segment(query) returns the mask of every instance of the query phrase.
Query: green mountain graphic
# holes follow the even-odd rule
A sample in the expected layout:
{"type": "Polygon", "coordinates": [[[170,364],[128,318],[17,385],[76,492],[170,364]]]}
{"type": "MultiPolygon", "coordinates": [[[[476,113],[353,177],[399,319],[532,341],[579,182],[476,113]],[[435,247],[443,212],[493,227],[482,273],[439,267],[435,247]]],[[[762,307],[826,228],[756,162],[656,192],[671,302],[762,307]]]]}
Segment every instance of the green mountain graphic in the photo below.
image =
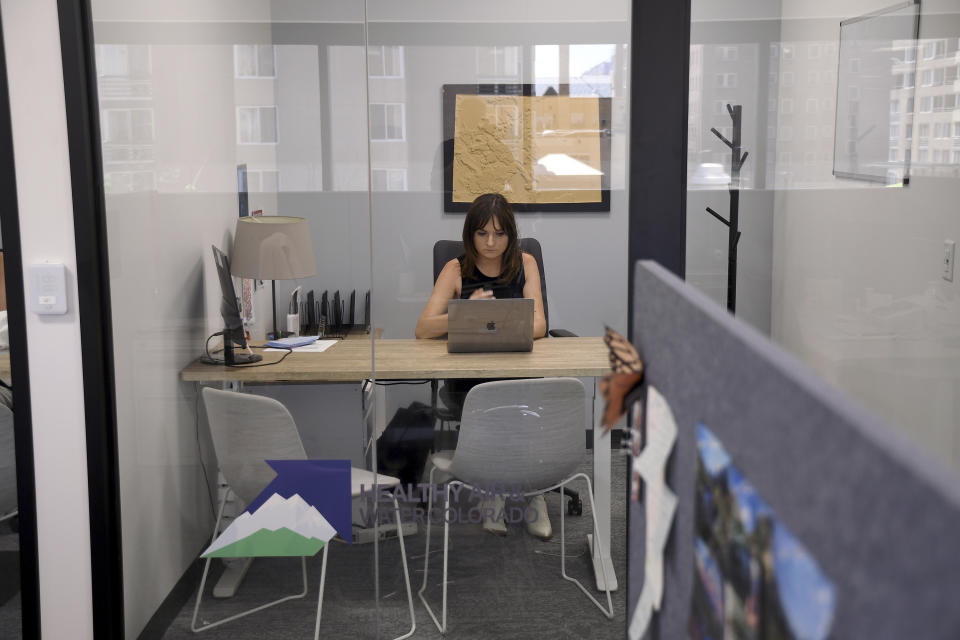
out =
{"type": "Polygon", "coordinates": [[[210,553],[208,557],[228,557],[313,556],[322,549],[325,543],[321,540],[316,538],[307,538],[285,527],[275,530],[261,529],[247,537],[237,541],[229,545],[210,553]]]}

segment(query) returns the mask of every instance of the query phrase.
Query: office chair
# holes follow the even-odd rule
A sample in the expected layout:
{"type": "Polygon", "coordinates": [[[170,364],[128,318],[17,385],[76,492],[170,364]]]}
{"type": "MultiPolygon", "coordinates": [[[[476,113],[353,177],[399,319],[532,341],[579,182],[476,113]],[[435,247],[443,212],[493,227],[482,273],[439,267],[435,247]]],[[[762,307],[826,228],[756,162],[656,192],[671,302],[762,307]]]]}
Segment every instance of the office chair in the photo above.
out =
{"type": "MultiPolygon", "coordinates": [[[[545,378],[530,380],[506,380],[479,384],[468,392],[464,405],[459,439],[455,450],[436,453],[430,458],[433,462],[429,482],[447,481],[443,513],[448,514],[451,485],[461,485],[476,490],[492,487],[521,487],[525,496],[539,495],[581,477],[586,482],[595,532],[598,527],[589,476],[575,471],[583,459],[584,389],[582,382],[574,378],[545,378]]],[[[450,517],[444,516],[442,610],[439,622],[424,594],[428,578],[431,528],[429,524],[434,492],[430,491],[428,502],[428,519],[423,584],[417,593],[441,634],[447,631],[447,596],[450,517]]],[[[609,620],[613,617],[612,597],[607,588],[607,609],[577,580],[567,575],[565,567],[565,518],[561,508],[561,572],[563,577],[577,585],[609,620]]],[[[594,535],[594,540],[599,544],[599,536],[594,535]]]]}
{"type": "MultiPolygon", "coordinates": [[[[445,426],[459,421],[466,392],[452,391],[449,381],[439,390],[437,381],[432,381],[432,404],[436,418],[441,422],[441,431],[445,426]],[[438,408],[437,397],[444,403],[445,408],[438,408]]],[[[544,315],[548,336],[557,337],[576,337],[575,333],[565,329],[549,329],[549,317],[546,282],[541,244],[534,238],[521,238],[519,242],[521,251],[531,254],[535,259],[538,267],[544,315]]],[[[464,253],[463,242],[458,240],[440,240],[435,243],[433,250],[433,278],[435,282],[446,263],[464,253]]],[[[569,514],[578,516],[582,514],[582,501],[576,491],[565,489],[564,494],[569,498],[567,509],[569,514]]]]}
{"type": "MultiPolygon", "coordinates": [[[[229,487],[221,499],[212,539],[217,536],[227,498],[232,493],[245,505],[250,504],[273,479],[276,473],[264,460],[293,460],[307,458],[293,418],[283,404],[273,398],[204,387],[201,392],[208,419],[218,465],[229,487]]],[[[303,590],[244,612],[198,627],[197,619],[211,560],[207,557],[190,627],[195,634],[292,599],[303,598],[307,592],[306,558],[302,557],[303,590]]],[[[368,489],[373,486],[375,476],[380,489],[399,485],[399,479],[352,467],[351,472],[351,497],[360,497],[362,485],[368,489]]],[[[394,640],[402,640],[411,636],[416,628],[413,603],[398,504],[394,497],[394,507],[411,623],[410,630],[394,640]]],[[[318,638],[325,582],[327,556],[330,547],[330,543],[324,545],[314,638],[318,638]]]]}

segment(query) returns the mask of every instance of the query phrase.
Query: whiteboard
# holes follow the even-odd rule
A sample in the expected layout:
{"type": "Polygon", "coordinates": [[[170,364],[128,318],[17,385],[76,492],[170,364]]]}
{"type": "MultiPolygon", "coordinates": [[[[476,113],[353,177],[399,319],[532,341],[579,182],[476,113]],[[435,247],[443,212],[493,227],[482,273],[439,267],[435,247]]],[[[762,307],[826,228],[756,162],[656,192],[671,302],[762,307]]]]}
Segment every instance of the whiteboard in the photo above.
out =
{"type": "Polygon", "coordinates": [[[900,147],[891,125],[911,123],[914,114],[906,112],[908,100],[914,96],[916,81],[905,87],[903,79],[908,72],[916,75],[917,42],[919,21],[919,0],[909,0],[900,4],[869,14],[841,22],[840,35],[833,174],[837,177],[866,180],[888,184],[907,183],[909,176],[909,155],[900,147]]]}

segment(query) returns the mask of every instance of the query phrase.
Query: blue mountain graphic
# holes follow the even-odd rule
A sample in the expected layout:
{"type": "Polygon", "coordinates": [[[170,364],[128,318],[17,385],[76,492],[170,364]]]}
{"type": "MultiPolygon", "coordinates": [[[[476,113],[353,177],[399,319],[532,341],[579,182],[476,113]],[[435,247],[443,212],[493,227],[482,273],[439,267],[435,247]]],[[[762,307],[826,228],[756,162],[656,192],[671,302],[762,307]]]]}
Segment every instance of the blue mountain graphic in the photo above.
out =
{"type": "Polygon", "coordinates": [[[348,544],[352,538],[351,491],[351,468],[350,461],[344,460],[265,460],[278,474],[265,489],[248,506],[245,511],[252,514],[274,494],[287,498],[297,494],[308,504],[316,509],[348,544]]]}

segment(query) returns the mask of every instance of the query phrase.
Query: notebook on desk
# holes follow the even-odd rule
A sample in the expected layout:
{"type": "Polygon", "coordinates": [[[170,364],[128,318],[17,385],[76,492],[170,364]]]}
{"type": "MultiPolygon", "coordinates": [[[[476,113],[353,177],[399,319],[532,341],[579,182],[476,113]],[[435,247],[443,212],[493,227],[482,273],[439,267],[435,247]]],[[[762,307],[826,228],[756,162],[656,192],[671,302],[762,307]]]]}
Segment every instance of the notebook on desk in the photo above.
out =
{"type": "Polygon", "coordinates": [[[515,298],[513,299],[469,300],[454,299],[448,303],[448,333],[447,350],[452,353],[473,352],[490,352],[531,351],[533,346],[533,300],[528,298],[515,298]]]}

